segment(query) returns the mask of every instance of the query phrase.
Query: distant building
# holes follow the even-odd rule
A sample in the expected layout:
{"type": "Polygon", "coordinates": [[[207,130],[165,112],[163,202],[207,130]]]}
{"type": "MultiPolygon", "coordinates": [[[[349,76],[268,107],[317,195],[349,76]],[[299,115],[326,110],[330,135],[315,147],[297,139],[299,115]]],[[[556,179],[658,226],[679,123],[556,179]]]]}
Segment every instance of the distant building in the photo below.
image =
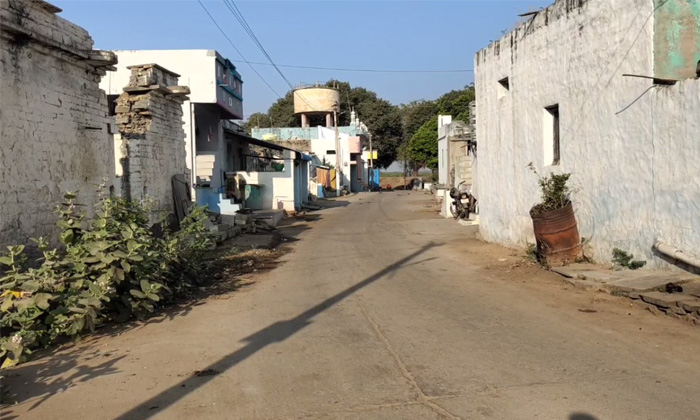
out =
{"type": "Polygon", "coordinates": [[[527,167],[531,162],[540,174],[571,173],[572,197],[581,235],[586,238],[596,261],[610,261],[615,246],[649,261],[648,268],[667,266],[654,248],[657,241],[665,241],[690,254],[700,257],[700,178],[697,171],[700,158],[700,82],[697,78],[700,59],[700,0],[649,0],[581,1],[557,0],[552,6],[532,14],[514,30],[475,54],[475,78],[477,105],[478,174],[481,233],[485,239],[509,245],[522,245],[535,242],[529,210],[541,198],[537,178],[527,167]]]}
{"type": "MultiPolygon", "coordinates": [[[[338,90],[331,88],[313,86],[296,89],[294,93],[295,113],[300,116],[302,127],[254,128],[251,133],[252,137],[288,145],[292,147],[313,154],[315,167],[337,167],[337,154],[340,158],[339,176],[340,185],[345,187],[354,192],[363,191],[368,182],[368,176],[367,171],[369,159],[369,150],[364,150],[363,143],[368,143],[369,131],[352,110],[350,117],[350,126],[338,126],[339,149],[336,148],[333,112],[340,99],[338,90]],[[313,119],[319,120],[325,125],[310,126],[313,119]]],[[[311,194],[316,194],[312,187],[311,194]]]]}

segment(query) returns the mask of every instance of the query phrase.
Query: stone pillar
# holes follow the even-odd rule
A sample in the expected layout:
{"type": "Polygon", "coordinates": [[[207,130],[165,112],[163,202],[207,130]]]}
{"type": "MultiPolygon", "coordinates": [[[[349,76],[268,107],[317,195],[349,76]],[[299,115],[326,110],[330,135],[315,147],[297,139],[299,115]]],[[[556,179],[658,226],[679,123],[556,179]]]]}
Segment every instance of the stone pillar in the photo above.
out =
{"type": "Polygon", "coordinates": [[[301,126],[302,128],[306,128],[309,127],[308,116],[305,114],[301,114],[301,126]]]}
{"type": "Polygon", "coordinates": [[[121,195],[128,200],[153,200],[154,219],[163,211],[173,213],[172,176],[179,174],[185,174],[187,170],[186,159],[184,123],[182,117],[182,105],[190,92],[188,87],[177,85],[179,75],[154,64],[127,67],[132,71],[129,83],[116,101],[116,119],[121,140],[120,150],[116,151],[121,167],[121,195]]]}
{"type": "Polygon", "coordinates": [[[326,114],[326,127],[333,127],[333,118],[332,114],[326,114]]]}

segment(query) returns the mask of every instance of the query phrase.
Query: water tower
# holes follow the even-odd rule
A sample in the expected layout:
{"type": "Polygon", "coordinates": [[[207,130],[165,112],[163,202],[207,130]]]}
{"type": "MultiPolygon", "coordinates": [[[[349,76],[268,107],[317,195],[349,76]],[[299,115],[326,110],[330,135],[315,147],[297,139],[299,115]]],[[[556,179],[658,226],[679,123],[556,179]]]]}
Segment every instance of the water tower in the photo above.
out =
{"type": "Polygon", "coordinates": [[[300,86],[294,90],[294,113],[301,116],[301,127],[310,127],[309,123],[310,117],[320,115],[325,116],[326,127],[333,127],[333,112],[340,103],[340,92],[337,88],[329,87],[323,87],[318,85],[314,86],[300,86]]]}

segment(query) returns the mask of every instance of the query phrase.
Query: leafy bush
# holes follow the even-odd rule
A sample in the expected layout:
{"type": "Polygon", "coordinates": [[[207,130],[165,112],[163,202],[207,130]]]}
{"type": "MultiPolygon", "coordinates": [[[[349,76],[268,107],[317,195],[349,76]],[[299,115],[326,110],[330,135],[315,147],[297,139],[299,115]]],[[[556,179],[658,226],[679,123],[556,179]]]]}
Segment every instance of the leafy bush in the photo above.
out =
{"type": "Polygon", "coordinates": [[[206,215],[203,209],[196,207],[181,224],[181,230],[167,233],[158,239],[149,228],[148,211],[144,206],[118,198],[102,198],[97,206],[94,219],[87,220],[85,213],[78,210],[75,194],[67,193],[64,201],[57,209],[61,249],[52,249],[43,238],[34,240],[43,254],[33,269],[27,266],[23,245],[10,247],[7,255],[0,257],[0,266],[5,266],[6,270],[0,279],[0,326],[2,333],[0,340],[0,359],[3,368],[20,362],[35,349],[49,345],[62,337],[77,338],[86,331],[93,331],[96,325],[109,320],[125,321],[134,317],[142,319],[191,286],[191,282],[197,280],[204,251],[210,246],[210,238],[204,222],[206,215]]]}
{"type": "Polygon", "coordinates": [[[567,184],[571,175],[570,173],[558,174],[550,174],[541,178],[531,162],[528,166],[539,178],[538,182],[541,190],[542,197],[541,202],[532,207],[530,211],[531,216],[534,216],[565,207],[570,203],[570,196],[571,190],[567,184]]]}
{"type": "Polygon", "coordinates": [[[626,252],[618,248],[613,248],[613,263],[619,266],[628,268],[634,270],[641,268],[646,265],[646,261],[640,260],[634,260],[634,255],[626,252]]]}

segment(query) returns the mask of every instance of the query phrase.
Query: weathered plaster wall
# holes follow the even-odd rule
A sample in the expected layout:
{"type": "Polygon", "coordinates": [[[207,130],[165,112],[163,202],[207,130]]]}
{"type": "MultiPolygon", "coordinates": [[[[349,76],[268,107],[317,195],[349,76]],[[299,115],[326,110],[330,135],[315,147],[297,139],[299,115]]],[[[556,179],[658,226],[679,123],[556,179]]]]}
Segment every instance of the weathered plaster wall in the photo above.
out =
{"type": "Polygon", "coordinates": [[[119,160],[120,186],[121,194],[131,200],[149,200],[152,207],[154,222],[158,220],[163,212],[174,213],[171,178],[177,174],[185,174],[187,170],[183,124],[182,104],[189,89],[177,86],[178,76],[155,65],[131,67],[132,77],[117,101],[116,108],[116,119],[120,134],[119,160]]]}
{"type": "Polygon", "coordinates": [[[97,195],[97,188],[106,178],[108,189],[114,173],[113,146],[110,131],[106,95],[98,88],[103,66],[110,64],[110,54],[95,58],[96,52],[92,52],[93,41],[85,30],[57,16],[58,9],[44,2],[4,1],[0,2],[0,16],[2,23],[0,44],[0,246],[27,242],[30,237],[46,236],[55,239],[55,205],[62,202],[64,191],[79,191],[79,201],[90,211],[97,195]]]}
{"type": "Polygon", "coordinates": [[[542,175],[551,172],[572,172],[572,184],[578,190],[573,197],[582,236],[590,240],[595,260],[610,261],[612,247],[620,247],[652,262],[647,267],[667,266],[651,252],[654,241],[660,237],[694,255],[700,255],[700,179],[697,167],[700,150],[699,134],[700,81],[688,80],[673,86],[652,87],[651,80],[623,77],[623,73],[652,75],[654,65],[653,46],[654,6],[651,0],[617,0],[613,2],[560,1],[476,55],[478,170],[481,231],[487,240],[512,245],[523,245],[534,240],[529,210],[539,198],[537,179],[526,167],[531,161],[542,175]],[[561,164],[547,166],[544,147],[544,107],[559,103],[561,131],[561,164]],[[498,98],[499,80],[509,76],[510,91],[498,98]]]}
{"type": "Polygon", "coordinates": [[[695,78],[697,69],[700,62],[700,0],[654,0],[655,8],[654,23],[654,52],[655,64],[654,73],[657,78],[678,79],[695,78]]]}

